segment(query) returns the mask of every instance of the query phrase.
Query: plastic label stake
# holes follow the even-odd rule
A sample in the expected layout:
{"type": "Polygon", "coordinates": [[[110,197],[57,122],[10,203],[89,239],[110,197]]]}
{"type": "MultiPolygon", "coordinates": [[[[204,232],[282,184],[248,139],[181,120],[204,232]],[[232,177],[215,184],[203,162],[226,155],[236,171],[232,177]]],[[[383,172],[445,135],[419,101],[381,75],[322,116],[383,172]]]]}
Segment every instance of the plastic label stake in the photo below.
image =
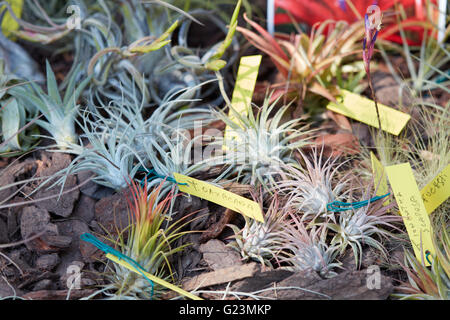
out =
{"type": "MultiPolygon", "coordinates": [[[[203,300],[203,299],[174,285],[164,280],[154,276],[152,274],[145,272],[142,273],[146,274],[144,275],[154,282],[159,284],[180,294],[189,298],[193,300],[203,300]]],[[[114,255],[109,253],[105,256],[109,259],[119,264],[133,272],[140,274],[140,272],[134,267],[127,262],[118,258],[114,255]]]]}
{"type": "Polygon", "coordinates": [[[426,210],[430,214],[439,206],[450,197],[450,164],[449,164],[429,183],[421,190],[422,199],[424,203],[426,210]]]}
{"type": "MultiPolygon", "coordinates": [[[[341,101],[337,103],[331,102],[327,105],[327,109],[341,114],[374,127],[379,128],[375,104],[373,101],[362,96],[343,89],[341,89],[341,101]]],[[[383,130],[396,136],[401,132],[411,118],[410,115],[399,111],[379,103],[378,103],[381,125],[383,130]]]]}
{"type": "MultiPolygon", "coordinates": [[[[375,155],[372,152],[370,153],[371,157],[372,168],[374,179],[374,187],[376,191],[376,196],[381,196],[388,193],[389,192],[387,179],[386,175],[385,170],[382,164],[375,155]]],[[[388,204],[388,200],[383,203],[383,205],[387,205],[388,204]]]]}
{"type": "MultiPolygon", "coordinates": [[[[5,36],[9,37],[11,34],[11,32],[16,30],[20,27],[19,26],[17,22],[11,15],[8,10],[6,6],[1,6],[0,9],[2,10],[6,9],[6,12],[3,19],[1,26],[3,32],[5,36]]],[[[7,0],[7,1],[10,5],[12,10],[17,17],[20,18],[22,13],[23,4],[23,0],[7,0]]]]}
{"type": "MultiPolygon", "coordinates": [[[[253,56],[245,56],[241,58],[234,90],[232,95],[231,108],[234,109],[229,111],[228,115],[231,120],[237,124],[239,124],[239,120],[236,114],[248,115],[249,110],[251,110],[251,103],[262,57],[261,55],[257,55],[253,56]]],[[[225,143],[222,150],[226,150],[226,142],[236,139],[236,135],[228,125],[225,129],[224,138],[225,143]]]]}
{"type": "Polygon", "coordinates": [[[409,163],[402,164],[386,167],[386,172],[399,208],[417,259],[427,266],[431,265],[424,256],[430,254],[435,257],[435,251],[432,239],[432,228],[428,213],[425,208],[421,195],[413,175],[413,172],[409,163]]]}
{"type": "Polygon", "coordinates": [[[217,204],[247,216],[251,218],[264,223],[264,219],[262,214],[262,210],[259,204],[254,201],[245,198],[206,182],[183,175],[177,173],[173,173],[176,180],[180,185],[179,186],[180,191],[190,194],[217,204]],[[182,184],[187,183],[187,186],[182,184]]]}

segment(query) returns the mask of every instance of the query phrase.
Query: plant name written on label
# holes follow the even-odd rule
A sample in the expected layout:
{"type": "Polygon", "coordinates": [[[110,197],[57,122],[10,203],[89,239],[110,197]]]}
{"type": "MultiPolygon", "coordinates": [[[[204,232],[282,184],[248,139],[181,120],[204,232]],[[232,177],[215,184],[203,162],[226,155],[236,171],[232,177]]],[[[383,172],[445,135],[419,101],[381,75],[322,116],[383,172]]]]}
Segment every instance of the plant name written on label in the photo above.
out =
{"type": "Polygon", "coordinates": [[[217,204],[247,216],[261,222],[264,222],[261,208],[259,204],[254,201],[245,198],[206,182],[183,175],[174,172],[174,176],[179,186],[180,191],[190,194],[217,204]],[[183,183],[187,183],[187,185],[180,185],[183,183]]]}
{"type": "Polygon", "coordinates": [[[426,210],[430,214],[440,205],[450,197],[450,164],[449,164],[428,184],[421,190],[422,199],[424,203],[426,210]]]}
{"type": "Polygon", "coordinates": [[[409,163],[402,164],[386,167],[386,172],[399,208],[417,259],[426,265],[430,265],[426,259],[422,259],[422,249],[423,247],[424,256],[427,251],[434,255],[435,253],[432,237],[432,232],[431,223],[413,174],[413,172],[409,163]]]}

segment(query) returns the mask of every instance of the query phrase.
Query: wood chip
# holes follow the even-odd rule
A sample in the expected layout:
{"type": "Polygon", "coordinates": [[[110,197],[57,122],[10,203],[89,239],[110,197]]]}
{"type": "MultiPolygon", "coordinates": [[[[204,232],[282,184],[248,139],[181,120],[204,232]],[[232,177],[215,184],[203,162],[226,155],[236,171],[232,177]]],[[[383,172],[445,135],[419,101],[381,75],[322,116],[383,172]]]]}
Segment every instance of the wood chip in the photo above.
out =
{"type": "Polygon", "coordinates": [[[326,115],[334,121],[335,121],[338,126],[342,129],[352,132],[352,127],[350,123],[350,122],[346,116],[336,113],[330,110],[326,110],[326,115]]]}
{"type": "Polygon", "coordinates": [[[215,270],[219,270],[225,268],[242,265],[241,256],[237,251],[232,248],[226,246],[222,241],[215,239],[210,239],[207,243],[200,245],[200,252],[203,253],[203,259],[207,262],[211,269],[215,270]]]}
{"type": "Polygon", "coordinates": [[[246,194],[249,194],[251,189],[252,189],[252,186],[243,184],[241,184],[234,182],[229,183],[224,185],[224,189],[231,192],[242,196],[246,194]]]}
{"type": "Polygon", "coordinates": [[[201,288],[207,287],[239,280],[246,278],[251,277],[256,273],[260,271],[260,267],[258,263],[254,262],[240,266],[236,266],[230,267],[207,273],[204,273],[197,276],[189,279],[183,282],[183,286],[184,290],[190,291],[201,288]]]}
{"type": "Polygon", "coordinates": [[[203,233],[199,240],[202,244],[203,243],[211,239],[217,238],[223,231],[227,225],[228,224],[229,224],[236,214],[236,212],[231,210],[227,208],[222,216],[219,221],[218,221],[207,230],[203,233]]]}
{"type": "MultiPolygon", "coordinates": [[[[24,299],[33,300],[66,300],[68,294],[68,290],[42,290],[28,293],[22,296],[24,299]]],[[[69,299],[72,300],[77,300],[90,295],[96,291],[94,290],[82,289],[84,290],[73,290],[70,292],[69,299]]]]}
{"type": "Polygon", "coordinates": [[[327,157],[338,157],[343,154],[347,154],[352,155],[357,154],[360,150],[359,142],[353,134],[349,133],[339,133],[335,134],[327,134],[317,137],[315,141],[315,145],[320,147],[324,146],[324,155],[327,157]]]}

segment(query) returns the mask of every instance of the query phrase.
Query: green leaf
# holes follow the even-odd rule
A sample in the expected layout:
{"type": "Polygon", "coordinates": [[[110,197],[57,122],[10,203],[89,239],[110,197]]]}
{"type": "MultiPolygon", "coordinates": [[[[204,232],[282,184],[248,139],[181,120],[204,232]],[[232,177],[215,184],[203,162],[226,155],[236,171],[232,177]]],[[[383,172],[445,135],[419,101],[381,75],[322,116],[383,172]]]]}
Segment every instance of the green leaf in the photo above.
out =
{"type": "Polygon", "coordinates": [[[16,134],[19,130],[21,121],[20,116],[19,106],[15,98],[12,98],[7,101],[2,103],[2,125],[3,141],[7,140],[8,138],[13,137],[5,146],[7,150],[13,149],[14,150],[20,150],[21,148],[18,135],[16,134]]]}
{"type": "Polygon", "coordinates": [[[92,76],[93,75],[89,76],[84,80],[83,80],[74,92],[66,92],[65,103],[64,107],[65,109],[65,114],[71,113],[74,108],[75,108],[76,104],[76,102],[84,89],[88,84],[90,81],[92,77],[92,76]],[[67,97],[67,102],[66,103],[66,99],[67,97]]]}
{"type": "MultiPolygon", "coordinates": [[[[228,32],[225,39],[216,51],[211,57],[205,67],[209,69],[209,66],[216,68],[222,63],[214,63],[221,58],[227,49],[231,44],[238,24],[237,20],[242,2],[242,0],[239,0],[236,6],[234,11],[229,25],[230,25],[228,32]]],[[[212,69],[210,70],[217,71],[224,67],[226,63],[219,69],[212,69]]]]}
{"type": "Polygon", "coordinates": [[[205,67],[210,70],[214,71],[218,71],[222,69],[222,68],[226,66],[227,62],[223,60],[213,60],[215,61],[207,62],[205,66],[205,67]]]}
{"type": "Polygon", "coordinates": [[[47,82],[47,86],[48,94],[54,101],[60,103],[58,104],[62,104],[62,101],[60,96],[56,79],[54,74],[48,61],[49,60],[46,60],[46,64],[47,82]]]}
{"type": "MultiPolygon", "coordinates": [[[[130,52],[148,53],[149,52],[155,51],[160,49],[172,41],[170,40],[166,40],[177,27],[178,27],[179,22],[177,19],[161,36],[151,43],[147,45],[136,46],[130,49],[130,52]]],[[[139,41],[138,39],[137,44],[139,41]]]]}
{"type": "Polygon", "coordinates": [[[74,90],[76,83],[76,75],[78,75],[80,71],[81,67],[81,64],[78,64],[73,71],[73,72],[69,80],[69,82],[66,89],[63,102],[64,105],[67,105],[69,101],[69,99],[74,90]]]}

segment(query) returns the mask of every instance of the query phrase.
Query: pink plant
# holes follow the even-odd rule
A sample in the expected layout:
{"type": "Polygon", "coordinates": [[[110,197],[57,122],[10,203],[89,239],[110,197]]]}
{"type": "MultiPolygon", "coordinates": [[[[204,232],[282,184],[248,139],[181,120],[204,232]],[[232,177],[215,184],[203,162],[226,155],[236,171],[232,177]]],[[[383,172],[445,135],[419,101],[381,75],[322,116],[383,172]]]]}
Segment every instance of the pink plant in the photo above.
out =
{"type": "Polygon", "coordinates": [[[290,214],[290,222],[285,224],[283,235],[283,243],[282,252],[280,255],[280,263],[286,263],[291,266],[285,268],[296,271],[314,270],[323,277],[331,277],[337,274],[332,269],[341,265],[335,260],[339,252],[336,247],[327,245],[326,240],[326,229],[324,224],[320,226],[315,226],[308,230],[304,223],[294,214],[290,214]]]}
{"type": "Polygon", "coordinates": [[[286,171],[286,179],[279,182],[277,188],[281,194],[285,195],[289,198],[285,206],[297,214],[302,216],[302,220],[313,220],[319,217],[328,217],[334,220],[334,214],[327,212],[327,204],[346,194],[349,191],[347,175],[338,178],[339,169],[347,162],[337,163],[338,158],[323,160],[323,150],[319,153],[318,149],[313,149],[312,160],[308,159],[306,155],[300,152],[301,160],[304,164],[306,168],[297,168],[291,165],[287,166],[286,171]]]}

